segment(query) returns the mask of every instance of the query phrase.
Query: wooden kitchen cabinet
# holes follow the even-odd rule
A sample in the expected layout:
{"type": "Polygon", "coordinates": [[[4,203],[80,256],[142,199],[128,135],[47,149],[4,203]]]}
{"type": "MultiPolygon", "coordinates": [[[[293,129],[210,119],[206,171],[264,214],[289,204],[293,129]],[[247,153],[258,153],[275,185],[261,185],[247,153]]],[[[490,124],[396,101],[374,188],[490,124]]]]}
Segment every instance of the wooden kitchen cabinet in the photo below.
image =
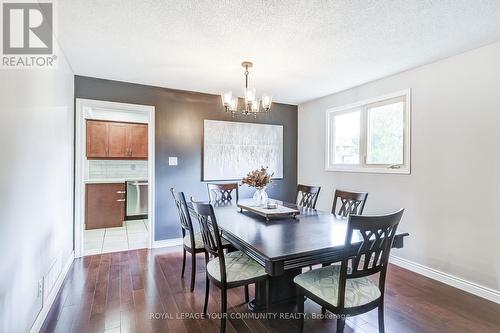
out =
{"type": "Polygon", "coordinates": [[[121,227],[125,219],[126,205],[125,183],[119,183],[113,184],[109,183],[101,183],[97,184],[86,184],[85,222],[85,230],[94,229],[116,227],[121,227]]]}
{"type": "Polygon", "coordinates": [[[88,159],[148,159],[148,124],[143,124],[105,121],[87,120],[87,146],[86,150],[88,159]]]}
{"type": "Polygon", "coordinates": [[[108,123],[108,153],[107,157],[113,158],[117,158],[129,156],[129,141],[128,139],[129,135],[128,124],[118,123],[108,123]]]}
{"type": "Polygon", "coordinates": [[[148,154],[148,129],[147,125],[138,124],[134,124],[129,126],[129,136],[130,156],[136,158],[146,158],[147,160],[148,154]]]}
{"type": "Polygon", "coordinates": [[[107,156],[108,152],[108,123],[99,121],[87,121],[87,132],[86,145],[87,157],[100,157],[107,156]]]}

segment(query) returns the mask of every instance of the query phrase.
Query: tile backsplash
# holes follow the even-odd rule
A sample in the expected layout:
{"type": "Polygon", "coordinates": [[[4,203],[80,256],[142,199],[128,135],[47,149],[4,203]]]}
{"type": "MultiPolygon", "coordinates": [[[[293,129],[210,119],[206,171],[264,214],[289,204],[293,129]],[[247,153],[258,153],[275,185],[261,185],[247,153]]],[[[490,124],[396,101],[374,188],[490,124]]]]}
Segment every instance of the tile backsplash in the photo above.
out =
{"type": "Polygon", "coordinates": [[[148,161],[140,160],[88,160],[88,180],[107,179],[144,179],[148,178],[148,161]]]}

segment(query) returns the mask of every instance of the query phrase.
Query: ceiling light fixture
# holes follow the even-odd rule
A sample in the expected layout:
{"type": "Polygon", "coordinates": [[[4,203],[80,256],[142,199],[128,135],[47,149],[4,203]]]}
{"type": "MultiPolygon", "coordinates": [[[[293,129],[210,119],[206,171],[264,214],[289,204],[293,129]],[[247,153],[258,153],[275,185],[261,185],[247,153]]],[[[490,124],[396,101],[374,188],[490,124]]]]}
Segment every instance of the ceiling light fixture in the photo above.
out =
{"type": "Polygon", "coordinates": [[[245,69],[244,76],[245,74],[245,82],[244,97],[245,103],[243,109],[238,110],[238,97],[232,95],[232,91],[228,91],[221,94],[222,102],[226,112],[231,112],[233,116],[238,113],[240,113],[244,115],[248,115],[252,114],[256,117],[260,113],[266,113],[270,111],[272,103],[272,96],[264,93],[259,101],[256,97],[256,92],[255,88],[248,88],[248,77],[249,73],[248,69],[254,66],[252,62],[245,61],[241,64],[245,69]]]}

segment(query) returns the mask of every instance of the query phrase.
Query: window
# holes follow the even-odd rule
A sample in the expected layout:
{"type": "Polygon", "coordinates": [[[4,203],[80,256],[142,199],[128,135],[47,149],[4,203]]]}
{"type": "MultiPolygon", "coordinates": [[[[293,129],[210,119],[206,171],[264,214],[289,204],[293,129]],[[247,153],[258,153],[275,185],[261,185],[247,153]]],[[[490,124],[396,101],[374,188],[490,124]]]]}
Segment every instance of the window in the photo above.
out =
{"type": "Polygon", "coordinates": [[[335,117],[333,135],[334,133],[335,151],[334,155],[336,164],[358,164],[359,162],[360,125],[360,111],[354,111],[352,112],[340,114],[335,117]]]}
{"type": "Polygon", "coordinates": [[[326,152],[326,169],[332,171],[373,172],[382,173],[410,173],[410,89],[404,91],[342,107],[327,110],[326,115],[327,133],[326,152]]]}

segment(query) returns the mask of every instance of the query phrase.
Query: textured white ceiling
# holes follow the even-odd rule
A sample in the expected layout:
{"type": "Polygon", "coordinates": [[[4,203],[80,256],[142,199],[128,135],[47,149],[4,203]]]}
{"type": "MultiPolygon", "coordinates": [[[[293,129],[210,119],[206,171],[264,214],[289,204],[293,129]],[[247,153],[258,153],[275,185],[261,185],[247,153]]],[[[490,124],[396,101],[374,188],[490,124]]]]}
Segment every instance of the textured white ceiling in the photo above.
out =
{"type": "Polygon", "coordinates": [[[297,1],[291,0],[275,1],[253,0],[246,1],[186,0],[169,1],[111,0],[66,0],[58,2],[58,39],[76,74],[188,90],[212,93],[229,90],[242,95],[243,71],[239,64],[244,60],[252,60],[256,66],[250,71],[250,83],[256,87],[259,95],[263,92],[272,93],[277,101],[296,104],[319,97],[500,40],[500,0],[494,0],[390,0],[297,1]]]}

